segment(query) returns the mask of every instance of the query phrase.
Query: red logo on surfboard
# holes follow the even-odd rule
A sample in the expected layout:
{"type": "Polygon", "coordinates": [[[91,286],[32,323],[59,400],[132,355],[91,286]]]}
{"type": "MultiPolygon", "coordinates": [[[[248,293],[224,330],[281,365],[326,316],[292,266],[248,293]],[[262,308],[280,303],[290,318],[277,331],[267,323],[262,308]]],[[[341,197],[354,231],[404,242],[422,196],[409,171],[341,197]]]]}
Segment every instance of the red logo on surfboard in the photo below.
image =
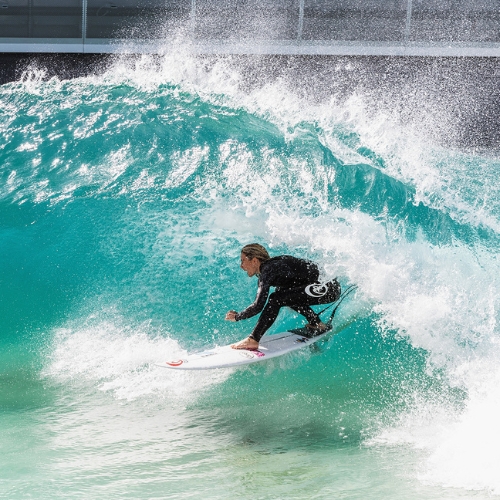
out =
{"type": "Polygon", "coordinates": [[[175,367],[182,365],[184,361],[182,360],[178,360],[176,361],[166,362],[167,365],[175,367]]]}

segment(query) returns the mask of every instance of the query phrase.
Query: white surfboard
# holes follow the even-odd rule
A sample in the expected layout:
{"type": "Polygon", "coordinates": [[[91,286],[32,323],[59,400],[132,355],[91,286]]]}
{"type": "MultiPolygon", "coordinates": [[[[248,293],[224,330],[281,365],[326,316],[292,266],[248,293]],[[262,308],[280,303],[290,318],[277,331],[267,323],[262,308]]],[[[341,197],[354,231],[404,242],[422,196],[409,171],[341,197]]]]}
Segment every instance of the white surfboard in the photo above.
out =
{"type": "MultiPolygon", "coordinates": [[[[157,365],[166,368],[181,370],[201,370],[234,367],[268,360],[313,344],[322,339],[340,332],[356,319],[356,315],[349,315],[344,321],[338,322],[333,330],[331,328],[325,332],[315,335],[306,327],[264,337],[261,339],[258,350],[234,349],[230,345],[218,346],[204,351],[189,354],[179,359],[167,361],[157,365]]],[[[334,307],[327,325],[331,325],[338,307],[347,296],[357,289],[357,285],[350,285],[341,295],[337,302],[328,307],[334,307]]]]}
{"type": "Polygon", "coordinates": [[[232,367],[254,363],[274,358],[299,349],[312,344],[328,336],[339,332],[348,325],[344,325],[333,330],[311,337],[306,336],[309,332],[304,328],[268,336],[262,338],[258,350],[245,350],[233,349],[230,345],[220,346],[201,352],[189,354],[180,359],[170,360],[164,363],[157,365],[167,368],[181,370],[201,370],[232,367]]]}

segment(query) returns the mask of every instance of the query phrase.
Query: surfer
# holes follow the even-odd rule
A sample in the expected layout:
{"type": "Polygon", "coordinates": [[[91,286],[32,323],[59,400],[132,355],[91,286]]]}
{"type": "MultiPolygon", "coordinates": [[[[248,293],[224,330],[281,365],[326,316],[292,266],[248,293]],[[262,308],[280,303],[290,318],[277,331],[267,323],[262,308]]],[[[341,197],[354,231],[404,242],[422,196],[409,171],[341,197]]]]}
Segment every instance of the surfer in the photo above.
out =
{"type": "Polygon", "coordinates": [[[313,330],[320,332],[324,331],[328,328],[310,306],[335,302],[341,294],[341,287],[336,279],[323,284],[318,282],[319,272],[317,265],[310,261],[287,255],[283,255],[271,258],[266,250],[262,245],[255,243],[244,246],[241,252],[241,268],[247,273],[249,277],[258,276],[258,288],[255,300],[251,305],[241,312],[230,310],[226,315],[225,319],[229,321],[238,321],[252,317],[262,311],[258,321],[251,335],[230,347],[237,349],[244,349],[253,350],[258,349],[260,339],[275,321],[281,308],[285,306],[289,307],[305,317],[309,322],[307,326],[313,330]],[[270,287],[275,287],[275,291],[269,295],[270,287]]]}

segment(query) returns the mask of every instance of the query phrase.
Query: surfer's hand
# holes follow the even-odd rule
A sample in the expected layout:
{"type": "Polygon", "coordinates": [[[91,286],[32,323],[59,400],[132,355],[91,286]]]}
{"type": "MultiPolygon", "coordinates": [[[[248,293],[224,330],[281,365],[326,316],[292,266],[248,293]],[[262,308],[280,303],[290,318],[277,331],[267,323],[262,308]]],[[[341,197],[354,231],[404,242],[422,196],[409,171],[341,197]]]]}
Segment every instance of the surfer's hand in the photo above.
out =
{"type": "Polygon", "coordinates": [[[226,313],[225,320],[230,321],[236,321],[236,319],[237,311],[231,310],[226,313]]]}

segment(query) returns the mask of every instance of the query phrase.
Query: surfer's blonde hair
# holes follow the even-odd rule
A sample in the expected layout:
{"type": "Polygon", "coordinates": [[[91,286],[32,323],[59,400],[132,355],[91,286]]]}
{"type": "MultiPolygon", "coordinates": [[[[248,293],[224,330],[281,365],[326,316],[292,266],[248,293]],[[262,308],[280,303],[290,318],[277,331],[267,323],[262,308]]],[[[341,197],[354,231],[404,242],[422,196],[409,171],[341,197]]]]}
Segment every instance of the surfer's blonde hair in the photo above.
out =
{"type": "Polygon", "coordinates": [[[252,243],[252,244],[245,245],[241,251],[242,255],[243,254],[250,259],[257,258],[260,262],[264,262],[270,259],[268,251],[261,245],[257,243],[252,243]]]}

